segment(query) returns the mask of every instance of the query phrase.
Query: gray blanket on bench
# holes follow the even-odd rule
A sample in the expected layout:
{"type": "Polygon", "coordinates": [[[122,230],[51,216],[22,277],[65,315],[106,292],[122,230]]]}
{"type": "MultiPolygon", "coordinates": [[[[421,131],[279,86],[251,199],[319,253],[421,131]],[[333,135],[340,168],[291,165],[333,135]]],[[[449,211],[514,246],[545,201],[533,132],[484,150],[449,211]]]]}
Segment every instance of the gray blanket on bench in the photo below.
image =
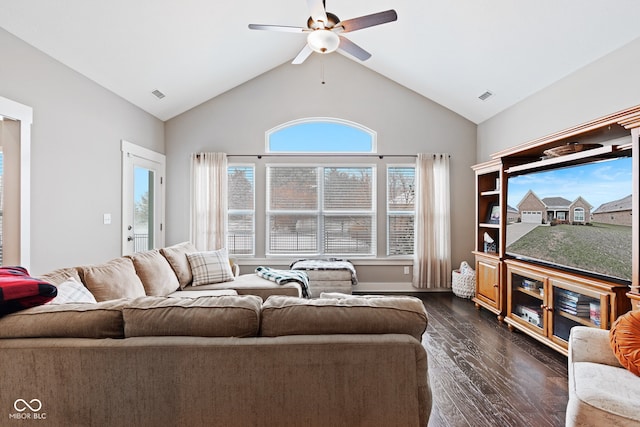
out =
{"type": "Polygon", "coordinates": [[[270,280],[280,285],[291,282],[298,282],[301,286],[303,298],[310,298],[311,296],[309,289],[309,280],[308,276],[304,271],[284,270],[275,269],[268,267],[258,266],[255,271],[257,275],[265,279],[270,280]]]}

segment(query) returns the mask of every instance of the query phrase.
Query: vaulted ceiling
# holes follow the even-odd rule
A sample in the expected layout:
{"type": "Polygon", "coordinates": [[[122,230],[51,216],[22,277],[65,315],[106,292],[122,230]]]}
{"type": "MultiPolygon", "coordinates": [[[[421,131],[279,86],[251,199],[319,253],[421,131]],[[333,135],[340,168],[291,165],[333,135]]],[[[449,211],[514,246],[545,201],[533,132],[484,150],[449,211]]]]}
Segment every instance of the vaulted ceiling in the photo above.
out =
{"type": "MultiPolygon", "coordinates": [[[[349,38],[373,55],[363,65],[477,123],[481,122],[577,70],[640,37],[640,0],[326,0],[327,9],[344,20],[389,9],[397,10],[398,21],[347,34],[349,38]],[[483,101],[478,97],[488,91],[494,95],[483,101]]],[[[0,27],[162,120],[167,120],[203,102],[293,59],[306,43],[305,35],[248,30],[249,23],[304,26],[309,15],[306,0],[113,0],[109,1],[81,0],[52,1],[48,0],[0,0],[0,27]],[[157,89],[167,96],[160,100],[151,93],[157,89]]]]}

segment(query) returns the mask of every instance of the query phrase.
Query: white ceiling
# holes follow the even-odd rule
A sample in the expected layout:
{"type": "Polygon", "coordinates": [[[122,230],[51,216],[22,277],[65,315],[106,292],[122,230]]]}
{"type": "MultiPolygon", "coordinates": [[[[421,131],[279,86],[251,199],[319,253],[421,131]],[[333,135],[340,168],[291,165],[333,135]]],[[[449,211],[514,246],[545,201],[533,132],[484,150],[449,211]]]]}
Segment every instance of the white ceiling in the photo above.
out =
{"type": "MultiPolygon", "coordinates": [[[[475,123],[479,123],[640,36],[640,0],[327,0],[327,10],[345,19],[394,8],[398,13],[398,21],[350,33],[348,37],[374,55],[363,65],[462,115],[475,123]],[[477,98],[487,90],[495,94],[485,102],[477,98]]],[[[0,0],[0,27],[13,34],[162,120],[166,120],[294,58],[305,43],[305,35],[248,30],[249,23],[303,26],[309,14],[305,0],[109,0],[22,1],[0,0]],[[160,101],[150,93],[159,90],[167,96],[160,101]]]]}

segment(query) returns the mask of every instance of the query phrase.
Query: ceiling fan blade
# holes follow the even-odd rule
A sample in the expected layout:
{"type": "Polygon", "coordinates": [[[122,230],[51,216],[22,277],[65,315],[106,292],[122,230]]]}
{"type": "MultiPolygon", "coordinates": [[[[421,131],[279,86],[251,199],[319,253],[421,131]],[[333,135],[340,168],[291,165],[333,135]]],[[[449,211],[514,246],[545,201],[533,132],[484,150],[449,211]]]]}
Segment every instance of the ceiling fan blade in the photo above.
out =
{"type": "Polygon", "coordinates": [[[302,64],[313,52],[313,51],[307,43],[305,46],[294,59],[291,64],[297,65],[302,64]]]}
{"type": "Polygon", "coordinates": [[[327,16],[323,0],[307,0],[308,7],[310,11],[310,15],[314,21],[321,21],[327,24],[327,16]]]}
{"type": "Polygon", "coordinates": [[[391,9],[386,11],[376,13],[342,21],[337,25],[344,28],[343,33],[351,32],[354,31],[373,26],[395,21],[397,20],[397,14],[395,10],[391,9]]]}
{"type": "Polygon", "coordinates": [[[283,32],[288,32],[301,33],[309,31],[304,28],[298,27],[286,26],[274,25],[252,24],[248,24],[249,29],[258,30],[263,30],[283,32]]]}
{"type": "Polygon", "coordinates": [[[338,52],[345,52],[353,56],[362,61],[365,61],[371,57],[371,54],[363,49],[359,46],[348,39],[344,37],[340,36],[340,44],[338,48],[338,52]]]}

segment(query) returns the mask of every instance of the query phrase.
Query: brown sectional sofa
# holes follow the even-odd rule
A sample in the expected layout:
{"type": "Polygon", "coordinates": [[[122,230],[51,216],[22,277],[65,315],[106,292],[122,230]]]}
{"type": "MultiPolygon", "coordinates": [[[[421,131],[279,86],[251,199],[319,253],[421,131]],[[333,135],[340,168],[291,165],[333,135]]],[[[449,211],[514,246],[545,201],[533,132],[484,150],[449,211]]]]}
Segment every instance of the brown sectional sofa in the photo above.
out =
{"type": "MultiPolygon", "coordinates": [[[[428,322],[422,301],[411,297],[379,297],[335,296],[310,300],[288,295],[272,295],[265,299],[255,295],[191,296],[197,292],[186,291],[189,298],[161,295],[145,295],[105,300],[95,303],[68,303],[35,307],[0,318],[0,404],[5,422],[26,425],[69,426],[182,426],[427,426],[431,405],[426,352],[420,341],[428,322]]],[[[49,274],[51,279],[75,272],[85,285],[109,294],[108,283],[98,270],[73,269],[49,274]]],[[[139,278],[146,293],[166,292],[161,274],[154,285],[148,279],[158,271],[149,270],[139,278]]]]}

